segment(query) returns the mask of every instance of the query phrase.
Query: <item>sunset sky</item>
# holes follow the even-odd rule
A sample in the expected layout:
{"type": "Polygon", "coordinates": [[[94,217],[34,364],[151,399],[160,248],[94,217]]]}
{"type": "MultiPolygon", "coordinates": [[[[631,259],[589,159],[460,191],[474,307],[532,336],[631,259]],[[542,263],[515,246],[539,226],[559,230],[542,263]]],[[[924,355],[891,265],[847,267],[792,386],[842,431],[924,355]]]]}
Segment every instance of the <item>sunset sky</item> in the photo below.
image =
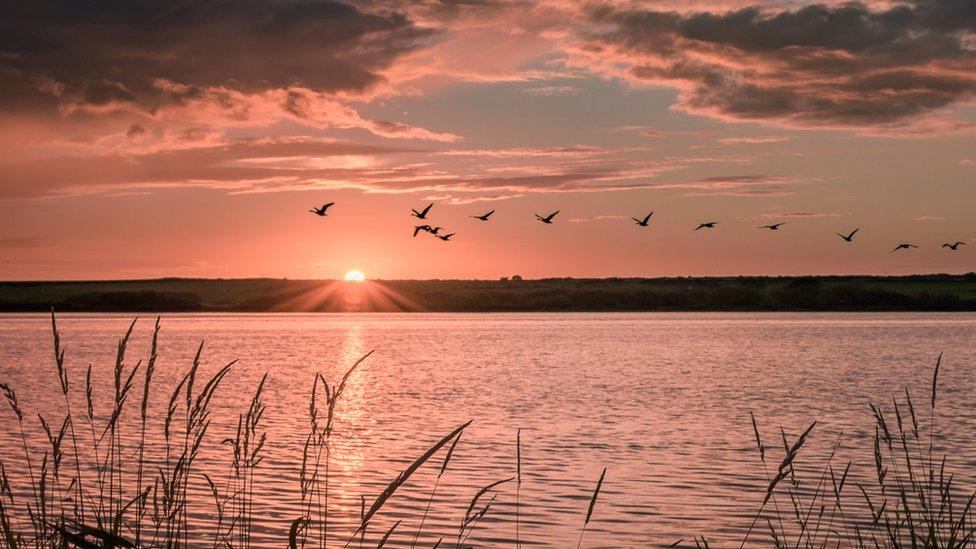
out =
{"type": "Polygon", "coordinates": [[[248,2],[4,2],[0,10],[0,279],[99,279],[173,276],[335,278],[356,267],[372,278],[493,278],[518,273],[525,277],[960,272],[976,270],[976,2],[969,0],[882,1],[861,3],[757,2],[734,0],[595,2],[488,0],[361,2],[255,0],[248,2]],[[412,209],[434,202],[430,222],[457,234],[449,243],[413,233],[412,209]],[[637,228],[629,218],[656,211],[649,228],[637,228]],[[310,207],[336,201],[325,219],[309,214],[310,207]],[[850,245],[834,234],[862,228],[850,245]],[[693,232],[700,221],[720,221],[714,230],[693,232]],[[533,218],[560,209],[552,226],[533,218]],[[919,249],[889,253],[900,242],[917,243],[919,249]],[[969,241],[955,253],[940,247],[946,242],[969,241]],[[758,230],[758,226],[785,220],[778,232],[758,230]],[[468,217],[497,209],[490,223],[468,217]]]}

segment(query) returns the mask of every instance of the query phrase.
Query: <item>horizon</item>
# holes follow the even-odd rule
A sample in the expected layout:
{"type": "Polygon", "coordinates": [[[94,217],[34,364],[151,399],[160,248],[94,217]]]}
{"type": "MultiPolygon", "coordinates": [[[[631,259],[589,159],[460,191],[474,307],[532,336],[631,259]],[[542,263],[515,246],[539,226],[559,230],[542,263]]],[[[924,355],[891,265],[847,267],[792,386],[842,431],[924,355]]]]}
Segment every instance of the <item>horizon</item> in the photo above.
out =
{"type": "Polygon", "coordinates": [[[724,279],[747,278],[770,279],[796,278],[893,278],[934,277],[967,277],[976,276],[976,270],[963,272],[940,272],[893,274],[854,274],[850,273],[806,274],[759,274],[706,275],[696,276],[682,275],[660,276],[606,276],[596,277],[574,276],[557,276],[527,277],[517,273],[491,278],[379,278],[371,277],[361,281],[351,281],[340,276],[333,278],[260,277],[199,277],[175,275],[151,278],[57,279],[8,279],[0,280],[0,284],[88,283],[153,282],[172,280],[177,281],[245,281],[257,280],[307,282],[459,282],[503,282],[565,280],[593,280],[597,281],[612,280],[662,280],[685,279],[724,279]],[[519,276],[519,280],[513,280],[512,276],[519,276]]]}
{"type": "Polygon", "coordinates": [[[518,271],[525,277],[622,277],[929,273],[973,270],[976,231],[970,210],[976,199],[976,66],[970,8],[958,2],[841,2],[716,0],[689,6],[669,1],[577,5],[561,1],[464,3],[323,1],[312,4],[282,0],[225,10],[195,4],[104,13],[96,6],[51,2],[5,7],[0,44],[0,279],[107,279],[181,276],[212,278],[338,278],[356,268],[372,279],[490,279],[518,271]],[[419,220],[410,213],[433,203],[427,222],[456,234],[447,242],[411,233],[419,220]],[[324,218],[308,211],[333,202],[324,218]],[[535,219],[559,210],[552,225],[535,219]],[[705,221],[719,221],[714,229],[693,230],[705,221]],[[852,243],[837,237],[860,227],[852,243]],[[646,228],[633,222],[655,211],[646,228]],[[496,209],[489,222],[471,218],[496,209]],[[891,253],[902,242],[921,246],[891,253]],[[941,245],[966,242],[954,252],[941,245]],[[758,228],[784,222],[777,231],[758,228]]]}

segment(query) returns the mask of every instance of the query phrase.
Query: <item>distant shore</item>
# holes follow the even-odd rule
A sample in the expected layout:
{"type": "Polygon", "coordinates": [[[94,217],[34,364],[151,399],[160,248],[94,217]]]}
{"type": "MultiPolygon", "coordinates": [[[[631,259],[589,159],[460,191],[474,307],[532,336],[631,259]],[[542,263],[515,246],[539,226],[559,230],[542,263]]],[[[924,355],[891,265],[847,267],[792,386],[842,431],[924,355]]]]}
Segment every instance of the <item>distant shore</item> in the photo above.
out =
{"type": "Polygon", "coordinates": [[[588,279],[571,278],[478,280],[398,280],[352,283],[331,280],[166,278],[150,280],[11,282],[0,282],[0,312],[60,311],[65,312],[343,312],[347,311],[410,312],[705,311],[976,311],[976,273],[957,275],[757,277],[622,278],[588,279]]]}

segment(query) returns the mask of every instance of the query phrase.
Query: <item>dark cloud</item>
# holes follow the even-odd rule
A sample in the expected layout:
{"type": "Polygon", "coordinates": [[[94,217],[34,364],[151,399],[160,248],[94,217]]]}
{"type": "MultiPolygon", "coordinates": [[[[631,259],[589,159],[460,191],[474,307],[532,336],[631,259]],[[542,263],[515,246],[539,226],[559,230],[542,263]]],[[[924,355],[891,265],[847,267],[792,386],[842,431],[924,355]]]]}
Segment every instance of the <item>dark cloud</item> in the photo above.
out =
{"type": "Polygon", "coordinates": [[[593,21],[610,27],[607,31],[589,35],[589,51],[596,52],[593,58],[622,63],[632,79],[671,84],[680,90],[679,107],[689,111],[732,119],[779,120],[795,125],[858,127],[907,125],[911,120],[972,99],[976,94],[976,2],[969,0],[927,0],[878,9],[856,2],[836,6],[810,5],[795,10],[775,11],[754,7],[719,13],[702,12],[684,13],[603,7],[592,12],[593,21]]]}
{"type": "Polygon", "coordinates": [[[27,2],[3,2],[0,11],[0,95],[6,108],[50,105],[54,101],[93,108],[119,104],[134,104],[150,110],[168,102],[184,102],[203,95],[206,88],[219,87],[251,94],[269,89],[307,88],[322,93],[363,92],[381,80],[381,71],[402,55],[418,47],[431,34],[398,13],[367,13],[352,5],[332,0],[232,0],[164,2],[139,0],[100,2],[79,2],[68,0],[44,0],[27,2]],[[158,86],[159,80],[184,85],[177,94],[172,86],[158,86]]]}

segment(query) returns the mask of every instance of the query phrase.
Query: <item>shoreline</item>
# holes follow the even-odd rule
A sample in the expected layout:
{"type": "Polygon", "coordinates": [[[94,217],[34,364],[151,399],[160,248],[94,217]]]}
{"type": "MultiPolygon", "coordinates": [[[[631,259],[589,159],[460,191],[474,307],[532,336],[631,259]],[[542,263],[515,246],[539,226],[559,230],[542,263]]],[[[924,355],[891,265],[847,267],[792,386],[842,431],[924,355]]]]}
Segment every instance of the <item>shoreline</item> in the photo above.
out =
{"type": "Polygon", "coordinates": [[[36,281],[0,282],[0,312],[48,312],[53,308],[60,312],[233,312],[564,312],[976,312],[976,273],[957,275],[862,276],[858,275],[745,277],[620,278],[587,279],[569,278],[478,280],[402,280],[351,282],[331,280],[171,278],[117,281],[36,281]]]}

